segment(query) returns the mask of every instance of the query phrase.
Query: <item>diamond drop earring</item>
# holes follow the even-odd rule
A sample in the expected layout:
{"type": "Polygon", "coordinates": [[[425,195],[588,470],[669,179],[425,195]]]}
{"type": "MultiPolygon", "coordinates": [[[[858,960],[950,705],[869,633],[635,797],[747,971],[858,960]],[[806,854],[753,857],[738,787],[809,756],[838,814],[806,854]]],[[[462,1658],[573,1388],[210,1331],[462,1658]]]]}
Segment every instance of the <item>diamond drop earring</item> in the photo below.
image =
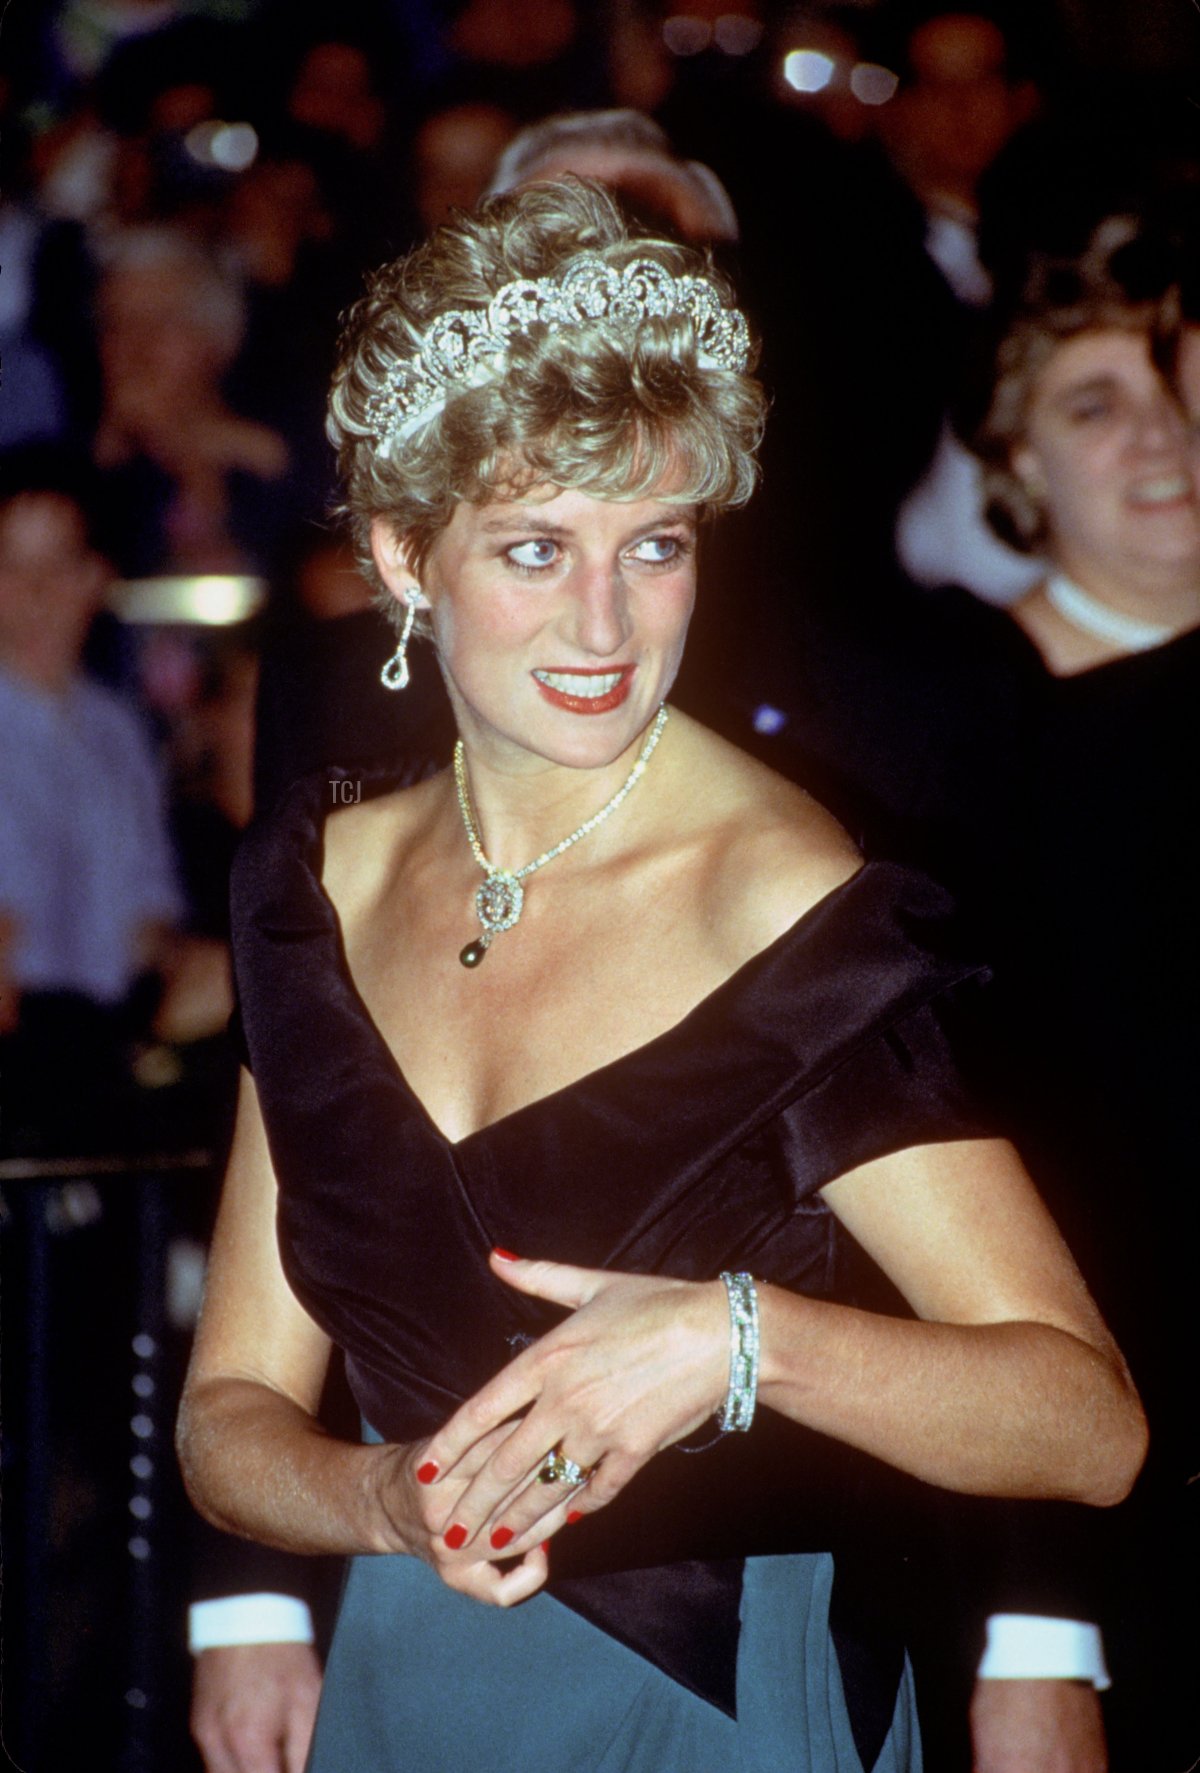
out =
{"type": "Polygon", "coordinates": [[[410,671],[407,656],[407,649],[416,616],[416,597],[419,593],[415,589],[410,593],[405,593],[406,609],[403,626],[395,651],[381,669],[381,683],[389,691],[399,691],[406,688],[410,680],[410,671]]]}

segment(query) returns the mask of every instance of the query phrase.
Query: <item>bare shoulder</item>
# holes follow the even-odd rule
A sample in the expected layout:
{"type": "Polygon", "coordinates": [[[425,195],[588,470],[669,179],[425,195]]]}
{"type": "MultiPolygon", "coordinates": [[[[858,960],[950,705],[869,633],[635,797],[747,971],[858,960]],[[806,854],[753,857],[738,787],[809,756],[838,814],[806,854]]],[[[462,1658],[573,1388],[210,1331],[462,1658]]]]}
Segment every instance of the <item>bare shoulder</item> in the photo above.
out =
{"type": "Polygon", "coordinates": [[[703,893],[705,919],[733,967],[770,944],[862,867],[862,856],[840,823],[810,794],[698,724],[688,720],[685,736],[698,789],[692,800],[701,824],[697,834],[704,858],[703,893]]]}
{"type": "Polygon", "coordinates": [[[327,815],[324,831],[323,885],[344,922],[355,917],[376,902],[431,819],[437,798],[436,778],[409,788],[398,790],[361,803],[337,807],[327,815]]]}

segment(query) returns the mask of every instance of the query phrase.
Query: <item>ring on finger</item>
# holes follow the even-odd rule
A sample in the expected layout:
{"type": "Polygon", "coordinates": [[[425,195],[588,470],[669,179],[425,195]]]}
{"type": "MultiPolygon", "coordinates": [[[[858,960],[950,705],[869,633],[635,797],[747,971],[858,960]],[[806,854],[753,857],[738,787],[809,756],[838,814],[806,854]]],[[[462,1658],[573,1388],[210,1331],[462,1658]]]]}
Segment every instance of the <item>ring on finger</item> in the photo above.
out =
{"type": "Polygon", "coordinates": [[[563,1454],[560,1447],[556,1447],[544,1456],[535,1474],[536,1481],[542,1484],[563,1482],[576,1487],[588,1481],[595,1467],[584,1467],[563,1454]]]}

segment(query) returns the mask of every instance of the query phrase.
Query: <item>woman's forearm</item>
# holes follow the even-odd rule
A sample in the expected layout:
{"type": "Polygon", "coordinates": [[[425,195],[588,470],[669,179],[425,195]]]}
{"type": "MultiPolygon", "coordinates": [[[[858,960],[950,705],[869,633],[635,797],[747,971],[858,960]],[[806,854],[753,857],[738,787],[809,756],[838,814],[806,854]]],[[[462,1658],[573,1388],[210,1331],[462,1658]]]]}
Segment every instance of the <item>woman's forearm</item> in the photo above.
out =
{"type": "MultiPolygon", "coordinates": [[[[188,1385],[180,1414],[178,1448],[190,1496],[203,1514],[219,1527],[292,1552],[344,1555],[401,1553],[423,1558],[448,1586],[479,1601],[503,1607],[519,1604],[544,1585],[549,1570],[545,1550],[539,1542],[507,1552],[485,1540],[469,1545],[464,1530],[451,1529],[451,1516],[467,1480],[434,1485],[415,1478],[413,1461],[424,1458],[423,1444],[357,1445],[333,1439],[299,1403],[259,1381],[224,1375],[198,1380],[188,1385]]],[[[480,1444],[484,1460],[496,1443],[493,1436],[480,1444]]],[[[563,1508],[540,1537],[564,1523],[563,1508]]]]}
{"type": "MultiPolygon", "coordinates": [[[[990,1312],[1021,1293],[1015,1284],[979,1285],[969,1268],[961,1317],[954,1287],[941,1285],[947,1316],[912,1320],[876,1315],[758,1283],[761,1335],[758,1393],[763,1405],[936,1485],[969,1493],[1114,1504],[1131,1486],[1145,1451],[1145,1429],[1138,1399],[1102,1324],[1085,1302],[1074,1307],[1044,1280],[1032,1290],[1048,1298],[1047,1314],[1075,1312],[1080,1330],[1015,1311],[990,1312]]],[[[729,1310],[725,1287],[514,1258],[497,1251],[491,1257],[493,1273],[521,1292],[563,1306],[569,1314],[462,1406],[421,1451],[449,1480],[470,1460],[476,1469],[453,1513],[472,1535],[491,1522],[512,1530],[518,1550],[543,1529],[548,1500],[529,1480],[552,1447],[593,1472],[570,1506],[586,1515],[610,1503],[656,1453],[689,1436],[725,1399],[729,1367],[729,1310]],[[502,1455],[480,1460],[481,1437],[504,1434],[502,1455]]]]}
{"type": "Polygon", "coordinates": [[[1051,1497],[1109,1506],[1128,1493],[1144,1456],[1147,1430],[1136,1393],[1115,1352],[1111,1355],[1062,1329],[1039,1323],[958,1324],[897,1319],[797,1296],[775,1286],[760,1286],[761,1353],[758,1397],[767,1406],[887,1461],[928,1482],[970,1493],[1018,1497],[1051,1497]]]}
{"type": "Polygon", "coordinates": [[[249,1380],[223,1377],[200,1381],[187,1389],[180,1414],[176,1443],[187,1489],[196,1508],[217,1527],[291,1552],[338,1554],[404,1552],[412,1549],[395,1515],[402,1482],[400,1467],[409,1450],[395,1445],[359,1446],[333,1438],[301,1407],[268,1386],[249,1380]]]}

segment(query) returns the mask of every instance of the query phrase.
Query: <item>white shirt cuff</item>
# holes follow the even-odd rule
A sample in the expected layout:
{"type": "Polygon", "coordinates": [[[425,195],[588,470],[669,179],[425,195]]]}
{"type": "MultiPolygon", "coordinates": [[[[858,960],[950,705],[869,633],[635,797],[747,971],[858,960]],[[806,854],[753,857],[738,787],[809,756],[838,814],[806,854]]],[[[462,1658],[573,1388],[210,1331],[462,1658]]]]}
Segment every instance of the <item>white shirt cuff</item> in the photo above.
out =
{"type": "Polygon", "coordinates": [[[1100,1691],[1111,1686],[1099,1628],[1094,1624],[1070,1619],[1018,1614],[999,1614],[988,1618],[985,1651],[977,1673],[984,1679],[1067,1679],[1087,1681],[1100,1691]]]}
{"type": "Polygon", "coordinates": [[[304,1602],[292,1596],[272,1593],[252,1593],[225,1597],[191,1604],[189,1608],[188,1633],[189,1649],[193,1655],[212,1648],[265,1643],[313,1643],[314,1635],[310,1610],[304,1602]]]}

